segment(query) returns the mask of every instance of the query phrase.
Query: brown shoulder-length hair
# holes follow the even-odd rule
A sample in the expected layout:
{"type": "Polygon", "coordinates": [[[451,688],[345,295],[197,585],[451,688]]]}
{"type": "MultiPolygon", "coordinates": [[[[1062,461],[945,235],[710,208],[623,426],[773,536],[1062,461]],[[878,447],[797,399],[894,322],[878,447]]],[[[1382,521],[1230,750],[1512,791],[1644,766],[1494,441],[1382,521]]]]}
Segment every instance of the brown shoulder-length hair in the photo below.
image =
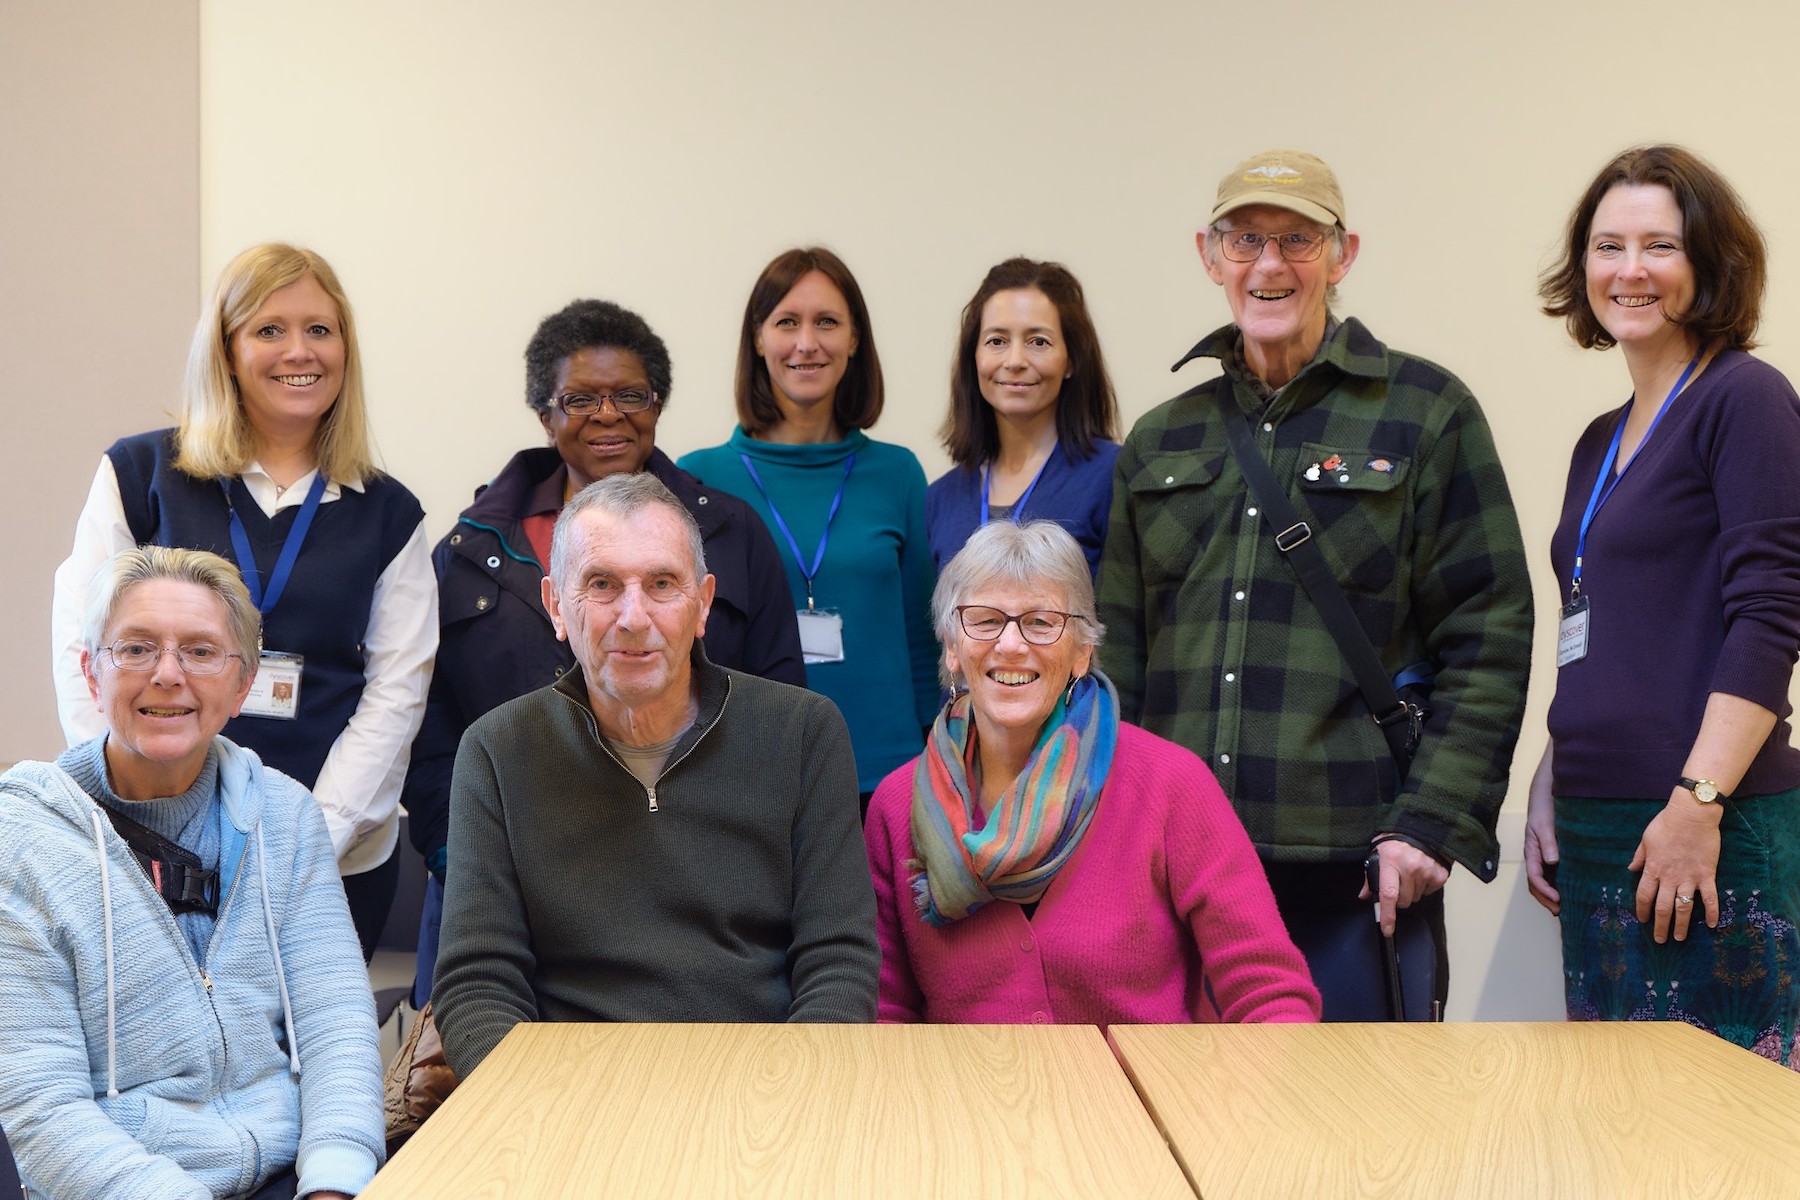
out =
{"type": "Polygon", "coordinates": [[[224,268],[199,317],[189,351],[183,383],[177,468],[200,479],[223,478],[239,473],[258,456],[256,432],[244,414],[231,359],[230,339],[275,292],[308,276],[315,278],[337,309],[345,354],[343,381],[336,402],[325,412],[314,440],[318,467],[328,479],[340,483],[358,483],[378,475],[368,430],[359,347],[354,316],[339,279],[322,255],[281,243],[263,243],[241,252],[224,268]]]}
{"type": "Polygon", "coordinates": [[[950,409],[939,435],[956,465],[970,469],[992,461],[999,453],[999,431],[994,411],[981,394],[975,360],[985,305],[998,291],[1036,289],[1048,298],[1057,310],[1071,369],[1057,398],[1056,423],[1060,447],[1074,459],[1091,456],[1096,439],[1117,440],[1118,413],[1115,394],[1081,284],[1063,264],[1013,257],[991,268],[963,312],[951,377],[950,409]]]}
{"type": "Polygon", "coordinates": [[[735,378],[735,401],[739,423],[750,434],[760,434],[783,420],[766,366],[755,345],[761,325],[803,277],[815,271],[824,274],[844,296],[858,345],[834,396],[834,418],[842,430],[872,428],[881,414],[884,401],[883,378],[868,310],[862,293],[851,271],[835,253],[820,246],[789,250],[777,256],[761,271],[745,307],[735,378]]]}
{"type": "Polygon", "coordinates": [[[1616,186],[1660,186],[1670,190],[1682,215],[1684,249],[1694,271],[1695,291],[1690,310],[1671,320],[1692,335],[1703,349],[1752,349],[1766,282],[1767,245],[1739,195],[1714,167],[1687,149],[1670,144],[1630,148],[1613,159],[1595,177],[1570,216],[1559,261],[1541,275],[1539,289],[1545,315],[1564,318],[1574,342],[1585,348],[1608,348],[1616,343],[1593,312],[1587,297],[1585,259],[1594,214],[1606,194],[1616,186]]]}

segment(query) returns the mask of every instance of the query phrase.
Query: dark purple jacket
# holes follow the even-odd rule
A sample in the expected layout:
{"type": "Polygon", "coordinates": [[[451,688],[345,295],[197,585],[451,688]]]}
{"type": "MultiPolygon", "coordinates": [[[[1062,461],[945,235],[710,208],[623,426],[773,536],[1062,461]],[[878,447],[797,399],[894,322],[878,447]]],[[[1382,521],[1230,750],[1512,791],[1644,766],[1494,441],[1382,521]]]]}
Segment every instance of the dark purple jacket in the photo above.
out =
{"type": "MultiPolygon", "coordinates": [[[[1710,692],[1740,696],[1776,713],[1778,721],[1736,791],[1745,796],[1775,793],[1800,785],[1800,755],[1790,743],[1788,688],[1800,642],[1800,398],[1779,371],[1743,352],[1725,352],[1675,400],[1592,522],[1584,548],[1582,590],[1590,603],[1588,655],[1560,669],[1548,724],[1555,743],[1553,791],[1561,796],[1660,799],[1671,794],[1697,734],[1710,692]]],[[[1579,523],[1623,408],[1596,419],[1577,444],[1552,552],[1561,601],[1567,603],[1579,523]]]]}

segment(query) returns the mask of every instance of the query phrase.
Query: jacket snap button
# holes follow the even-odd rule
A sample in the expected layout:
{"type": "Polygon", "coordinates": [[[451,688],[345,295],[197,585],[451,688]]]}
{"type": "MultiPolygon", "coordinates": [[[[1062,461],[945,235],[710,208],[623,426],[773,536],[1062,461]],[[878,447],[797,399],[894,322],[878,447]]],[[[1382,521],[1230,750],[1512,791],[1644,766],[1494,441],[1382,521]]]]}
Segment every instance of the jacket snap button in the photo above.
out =
{"type": "Polygon", "coordinates": [[[487,566],[491,569],[497,569],[500,565],[501,559],[496,555],[487,557],[487,566]]]}
{"type": "Polygon", "coordinates": [[[704,505],[708,503],[708,497],[702,495],[697,498],[697,504],[704,505]]]}
{"type": "Polygon", "coordinates": [[[451,535],[450,544],[457,545],[462,541],[462,535],[459,533],[451,535]]]}
{"type": "Polygon", "coordinates": [[[477,599],[476,604],[478,611],[484,611],[490,605],[489,597],[482,596],[477,599]]]}

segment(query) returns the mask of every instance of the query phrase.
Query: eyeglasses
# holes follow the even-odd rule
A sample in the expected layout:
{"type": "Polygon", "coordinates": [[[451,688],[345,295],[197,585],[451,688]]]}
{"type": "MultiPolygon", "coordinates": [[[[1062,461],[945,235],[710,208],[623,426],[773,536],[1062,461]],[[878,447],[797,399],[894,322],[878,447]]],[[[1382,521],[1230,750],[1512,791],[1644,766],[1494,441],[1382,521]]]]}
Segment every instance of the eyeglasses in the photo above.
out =
{"type": "Polygon", "coordinates": [[[653,390],[635,389],[625,389],[607,394],[572,393],[555,396],[554,403],[566,414],[572,416],[584,416],[598,413],[605,402],[610,401],[619,414],[633,414],[647,410],[657,403],[657,397],[653,390]]]}
{"type": "Polygon", "coordinates": [[[191,676],[208,676],[220,674],[230,660],[242,658],[238,654],[226,652],[221,647],[208,643],[193,643],[172,647],[163,647],[154,642],[138,640],[122,640],[103,647],[116,669],[132,672],[147,672],[155,669],[164,654],[174,654],[182,671],[191,676]]]}
{"type": "Polygon", "coordinates": [[[1273,242],[1284,260],[1290,262],[1309,262],[1318,259],[1326,242],[1333,235],[1299,231],[1271,234],[1248,230],[1216,228],[1222,252],[1227,259],[1242,263],[1255,262],[1262,256],[1265,246],[1273,242]]]}
{"type": "Polygon", "coordinates": [[[1048,645],[1060,640],[1069,620],[1088,620],[1085,616],[1052,610],[1033,610],[1014,615],[989,606],[966,605],[955,608],[964,633],[972,639],[985,642],[998,640],[1008,624],[1017,624],[1022,638],[1034,645],[1048,645]]]}

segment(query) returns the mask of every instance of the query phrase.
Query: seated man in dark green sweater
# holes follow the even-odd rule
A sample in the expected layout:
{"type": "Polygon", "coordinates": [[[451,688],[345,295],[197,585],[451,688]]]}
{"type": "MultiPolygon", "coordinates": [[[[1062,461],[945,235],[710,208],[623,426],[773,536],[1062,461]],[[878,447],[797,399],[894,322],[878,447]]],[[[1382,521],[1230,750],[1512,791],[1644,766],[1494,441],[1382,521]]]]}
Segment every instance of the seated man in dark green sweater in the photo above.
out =
{"type": "Polygon", "coordinates": [[[812,692],[713,666],[700,646],[713,590],[694,520],[654,476],[633,473],[600,480],[571,499],[557,520],[543,602],[580,665],[554,685],[504,704],[472,724],[462,741],[454,769],[444,922],[433,996],[448,1062],[464,1077],[521,1021],[870,1021],[874,1017],[878,959],[871,883],[858,822],[857,781],[848,733],[835,706],[812,692]]]}

